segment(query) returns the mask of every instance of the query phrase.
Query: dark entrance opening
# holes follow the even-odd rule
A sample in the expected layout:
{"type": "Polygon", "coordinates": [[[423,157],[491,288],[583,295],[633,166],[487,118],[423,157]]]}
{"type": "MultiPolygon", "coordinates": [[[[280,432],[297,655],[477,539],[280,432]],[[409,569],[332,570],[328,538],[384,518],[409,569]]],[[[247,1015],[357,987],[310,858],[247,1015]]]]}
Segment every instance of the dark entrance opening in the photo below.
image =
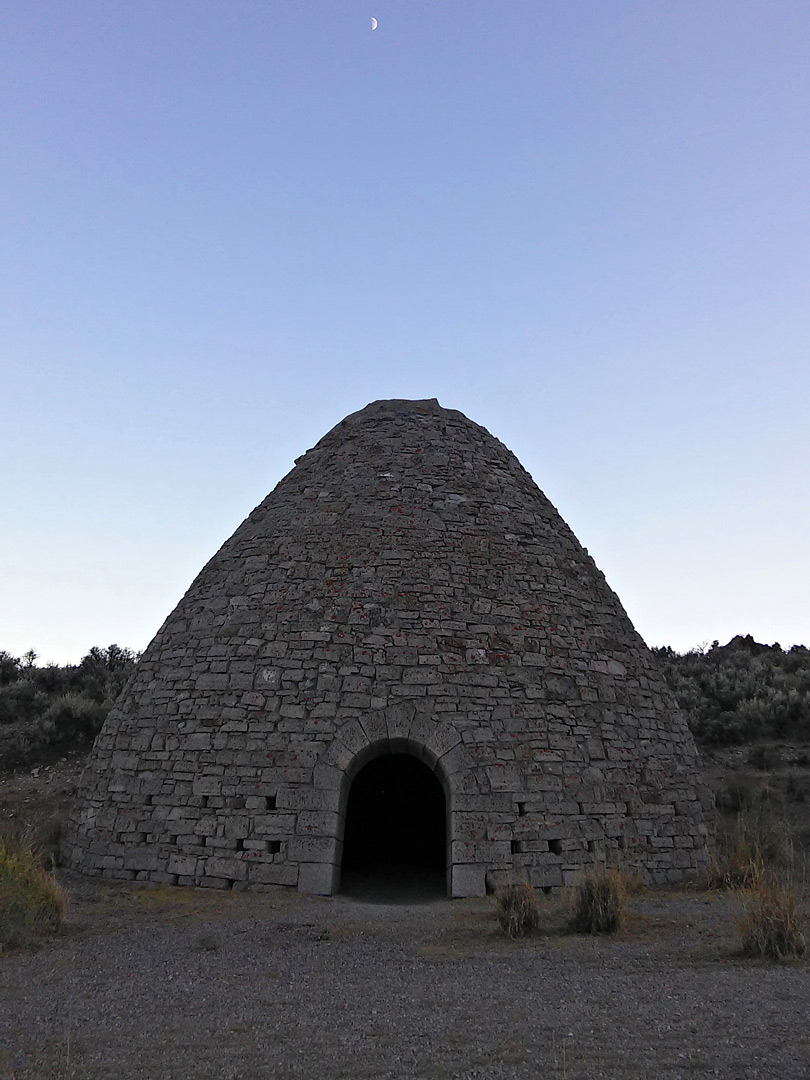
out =
{"type": "Polygon", "coordinates": [[[373,759],[360,770],[351,784],[346,814],[342,868],[342,892],[385,900],[432,898],[446,895],[445,875],[446,855],[446,808],[444,791],[434,772],[420,760],[407,754],[390,754],[373,759]]]}

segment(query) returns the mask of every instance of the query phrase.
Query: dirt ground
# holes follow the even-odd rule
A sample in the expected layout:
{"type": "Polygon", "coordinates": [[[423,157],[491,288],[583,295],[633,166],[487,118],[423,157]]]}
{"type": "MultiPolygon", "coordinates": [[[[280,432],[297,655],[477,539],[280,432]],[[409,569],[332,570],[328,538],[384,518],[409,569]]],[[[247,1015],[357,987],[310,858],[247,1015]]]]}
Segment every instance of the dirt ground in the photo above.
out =
{"type": "MultiPolygon", "coordinates": [[[[742,959],[736,933],[741,896],[697,890],[645,891],[633,897],[628,927],[615,938],[585,938],[566,933],[563,899],[549,899],[542,934],[528,941],[512,942],[498,934],[492,900],[380,903],[345,897],[307,898],[286,890],[260,895],[103,883],[59,872],[71,896],[65,932],[36,946],[0,955],[0,1079],[101,1080],[205,1080],[217,1078],[409,1078],[475,1080],[535,1080],[547,1076],[569,1080],[634,1080],[715,1077],[725,1080],[808,1080],[810,1076],[810,962],[806,959],[779,964],[742,959]]],[[[808,800],[799,797],[808,771],[782,748],[781,759],[757,756],[730,750],[705,761],[721,805],[734,805],[741,784],[746,798],[790,796],[784,807],[799,837],[807,826],[808,800]]],[[[77,782],[82,760],[71,759],[31,773],[0,777],[0,818],[35,822],[46,843],[55,844],[56,828],[77,782]]]]}

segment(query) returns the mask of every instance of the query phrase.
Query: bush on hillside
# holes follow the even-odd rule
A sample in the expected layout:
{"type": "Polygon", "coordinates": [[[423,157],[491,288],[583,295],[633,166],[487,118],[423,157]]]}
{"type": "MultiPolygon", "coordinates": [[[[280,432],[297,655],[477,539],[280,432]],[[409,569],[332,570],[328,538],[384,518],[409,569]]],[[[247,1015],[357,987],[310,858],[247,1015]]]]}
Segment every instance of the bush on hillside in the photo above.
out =
{"type": "Polygon", "coordinates": [[[734,744],[759,738],[810,739],[810,648],[795,646],[784,652],[778,644],[771,646],[758,643],[749,635],[736,637],[722,648],[715,640],[711,647],[679,654],[667,646],[654,651],[665,677],[687,717],[690,727],[698,740],[708,744],[734,744]]]}
{"type": "Polygon", "coordinates": [[[112,644],[105,649],[93,647],[78,665],[36,667],[33,649],[23,659],[0,651],[0,767],[7,768],[29,765],[53,751],[63,752],[87,745],[98,733],[112,704],[134,671],[138,657],[130,650],[112,644]]]}
{"type": "Polygon", "coordinates": [[[68,694],[53,700],[42,716],[41,725],[43,732],[50,736],[49,740],[57,743],[74,742],[80,744],[94,739],[100,730],[109,708],[109,703],[99,701],[77,694],[68,694]]]}

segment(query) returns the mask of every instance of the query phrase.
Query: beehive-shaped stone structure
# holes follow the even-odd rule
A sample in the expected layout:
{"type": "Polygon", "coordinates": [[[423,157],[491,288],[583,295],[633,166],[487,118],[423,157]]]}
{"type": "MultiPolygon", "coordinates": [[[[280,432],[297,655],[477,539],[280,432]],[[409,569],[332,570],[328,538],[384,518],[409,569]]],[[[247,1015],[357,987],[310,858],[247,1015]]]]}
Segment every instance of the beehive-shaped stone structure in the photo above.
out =
{"type": "MultiPolygon", "coordinates": [[[[372,766],[404,764],[435,779],[432,791],[419,787],[405,823],[389,820],[390,805],[373,801],[391,779],[374,782],[351,823],[355,843],[366,826],[381,849],[413,840],[409,814],[433,814],[450,896],[477,895],[515,878],[547,888],[566,883],[595,861],[622,863],[659,882],[696,873],[705,862],[710,800],[699,784],[694,741],[652,657],[593,561],[515,457],[485,429],[434,401],[377,401],[342,421],[305,455],[207,564],[152,641],[97,740],[64,845],[72,867],[89,874],[224,887],[292,886],[326,895],[339,889],[353,790],[372,766]]],[[[404,798],[416,781],[402,772],[404,798]]]]}

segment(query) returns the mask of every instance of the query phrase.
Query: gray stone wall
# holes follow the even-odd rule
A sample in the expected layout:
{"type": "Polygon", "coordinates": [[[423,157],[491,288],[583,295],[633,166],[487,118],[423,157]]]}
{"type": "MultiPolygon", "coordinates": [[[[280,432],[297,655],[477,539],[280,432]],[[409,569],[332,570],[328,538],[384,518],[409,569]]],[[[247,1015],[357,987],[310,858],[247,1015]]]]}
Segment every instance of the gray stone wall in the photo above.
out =
{"type": "Polygon", "coordinates": [[[568,882],[595,861],[621,862],[653,881],[672,881],[697,873],[705,863],[712,800],[699,785],[695,744],[645,645],[594,563],[515,457],[484,429],[434,401],[381,401],[345,419],[308,452],[208,563],[155,637],[99,736],[64,843],[68,861],[83,873],[182,884],[259,888],[281,884],[328,894],[338,888],[344,813],[351,780],[363,763],[379,753],[413,752],[436,770],[447,796],[448,888],[453,896],[474,895],[518,877],[551,888],[568,882]]]}

